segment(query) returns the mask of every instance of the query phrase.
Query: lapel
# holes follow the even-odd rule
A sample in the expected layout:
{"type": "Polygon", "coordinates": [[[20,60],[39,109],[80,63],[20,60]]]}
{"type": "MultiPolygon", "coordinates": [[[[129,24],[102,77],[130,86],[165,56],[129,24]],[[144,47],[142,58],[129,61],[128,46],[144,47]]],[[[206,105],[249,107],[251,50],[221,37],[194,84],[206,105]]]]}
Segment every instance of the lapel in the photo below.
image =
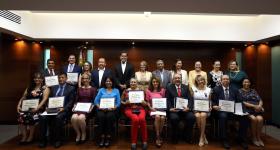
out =
{"type": "Polygon", "coordinates": [[[222,92],[221,99],[225,99],[225,96],[223,86],[220,86],[221,94],[222,92]]]}
{"type": "Polygon", "coordinates": [[[126,63],[125,70],[123,74],[125,76],[126,76],[129,64],[128,63],[127,61],[126,63]]]}
{"type": "MultiPolygon", "coordinates": [[[[172,85],[172,91],[174,92],[173,95],[174,93],[174,98],[178,97],[178,94],[177,89],[175,84],[172,85]]],[[[182,92],[182,91],[181,90],[181,92],[182,92]]]]}

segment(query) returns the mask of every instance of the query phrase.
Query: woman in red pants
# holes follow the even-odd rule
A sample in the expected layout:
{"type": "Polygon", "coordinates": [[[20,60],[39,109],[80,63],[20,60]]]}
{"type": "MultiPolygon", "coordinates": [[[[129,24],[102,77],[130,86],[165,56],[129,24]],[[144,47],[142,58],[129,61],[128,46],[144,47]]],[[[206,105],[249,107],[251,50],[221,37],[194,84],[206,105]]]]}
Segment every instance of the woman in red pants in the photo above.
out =
{"type": "Polygon", "coordinates": [[[138,134],[138,128],[140,127],[141,132],[142,136],[142,143],[143,141],[142,149],[145,150],[146,150],[148,146],[147,143],[147,133],[146,118],[146,113],[144,108],[147,104],[145,100],[143,99],[141,103],[131,103],[129,99],[129,92],[132,91],[136,91],[140,90],[137,86],[137,81],[135,78],[131,78],[130,83],[130,88],[126,89],[123,93],[121,99],[122,99],[122,103],[125,107],[124,112],[127,117],[131,119],[131,135],[132,141],[131,148],[132,150],[136,150],[137,146],[136,146],[138,134]]]}

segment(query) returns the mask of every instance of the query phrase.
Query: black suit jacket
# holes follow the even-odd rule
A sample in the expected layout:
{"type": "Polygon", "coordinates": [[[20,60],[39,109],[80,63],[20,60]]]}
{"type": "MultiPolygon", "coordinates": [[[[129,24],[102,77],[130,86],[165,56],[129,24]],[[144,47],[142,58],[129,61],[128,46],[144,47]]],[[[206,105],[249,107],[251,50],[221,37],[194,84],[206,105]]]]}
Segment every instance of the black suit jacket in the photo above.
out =
{"type": "MultiPolygon", "coordinates": [[[[219,101],[220,99],[223,100],[225,99],[225,96],[224,91],[222,86],[216,86],[213,90],[212,98],[213,106],[217,106],[219,105],[219,101]]],[[[238,90],[231,86],[229,86],[229,99],[230,101],[241,102],[241,101],[238,90]]]]}
{"type": "MultiPolygon", "coordinates": [[[[64,89],[63,96],[65,97],[64,102],[64,109],[66,113],[67,113],[71,112],[75,98],[75,88],[72,86],[68,84],[66,84],[64,89]]],[[[51,89],[51,94],[50,94],[51,96],[49,97],[55,97],[58,89],[59,89],[59,85],[55,85],[57,86],[53,86],[51,89]]]]}
{"type": "MultiPolygon", "coordinates": [[[[51,76],[47,68],[42,71],[42,72],[45,77],[47,76],[51,76]]],[[[54,69],[55,76],[56,75],[58,75],[58,71],[54,69]]]]}
{"type": "MultiPolygon", "coordinates": [[[[78,74],[82,73],[82,67],[78,65],[75,64],[72,72],[74,73],[78,73],[78,74]]],[[[68,66],[69,64],[66,65],[62,67],[64,68],[62,68],[63,72],[67,73],[68,69],[68,66]]]]}
{"type": "MultiPolygon", "coordinates": [[[[166,90],[167,106],[168,110],[172,108],[174,108],[174,107],[176,103],[176,97],[178,97],[177,89],[176,88],[175,84],[172,84],[168,85],[166,90]]],[[[188,99],[188,107],[191,111],[193,108],[193,99],[191,95],[190,94],[189,89],[187,85],[181,84],[181,98],[188,99]]]]}
{"type": "MultiPolygon", "coordinates": [[[[91,74],[91,82],[92,86],[96,87],[98,89],[100,88],[99,83],[99,71],[100,70],[96,69],[92,71],[91,74]]],[[[111,76],[112,76],[112,72],[109,68],[108,70],[106,67],[103,75],[101,81],[105,79],[106,77],[111,76]]]]}
{"type": "Polygon", "coordinates": [[[116,84],[118,85],[121,84],[125,84],[128,88],[129,86],[129,82],[130,82],[129,80],[136,75],[135,74],[135,73],[133,65],[127,62],[124,74],[123,74],[121,66],[121,63],[117,64],[115,67],[114,73],[115,73],[116,84]]]}

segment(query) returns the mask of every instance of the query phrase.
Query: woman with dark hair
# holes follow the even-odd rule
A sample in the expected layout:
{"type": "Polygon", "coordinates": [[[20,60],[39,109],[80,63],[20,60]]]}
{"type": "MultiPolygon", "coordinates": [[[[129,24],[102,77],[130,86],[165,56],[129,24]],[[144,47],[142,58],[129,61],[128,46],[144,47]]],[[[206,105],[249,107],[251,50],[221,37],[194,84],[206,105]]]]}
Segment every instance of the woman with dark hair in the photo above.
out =
{"type": "Polygon", "coordinates": [[[173,79],[174,74],[178,73],[179,74],[181,75],[182,80],[182,84],[188,85],[188,76],[187,71],[182,69],[182,60],[180,59],[176,59],[175,63],[172,68],[171,73],[171,79],[173,79]]]}
{"type": "Polygon", "coordinates": [[[120,106],[120,94],[118,89],[116,88],[115,87],[115,82],[113,77],[106,77],[102,82],[102,88],[100,88],[97,95],[93,101],[91,102],[96,106],[97,110],[97,119],[99,123],[99,128],[100,133],[99,146],[102,147],[104,146],[109,148],[111,141],[112,130],[116,120],[116,114],[117,110],[120,106]],[[100,103],[102,99],[103,98],[114,98],[114,108],[100,108],[100,103]]]}
{"type": "Polygon", "coordinates": [[[262,140],[261,139],[261,135],[263,124],[263,113],[264,111],[263,106],[263,102],[262,100],[256,91],[256,90],[250,88],[251,83],[249,79],[247,78],[246,77],[243,81],[243,86],[239,91],[241,98],[241,99],[246,107],[249,114],[249,119],[251,120],[252,140],[253,144],[254,144],[257,146],[264,146],[264,144],[262,140]]]}
{"type": "Polygon", "coordinates": [[[136,91],[141,90],[138,86],[137,81],[135,78],[131,78],[130,81],[130,88],[129,88],[125,90],[124,91],[121,98],[122,100],[122,104],[125,106],[124,111],[125,115],[131,120],[131,148],[132,150],[136,150],[137,146],[136,147],[137,142],[138,128],[140,127],[142,138],[143,145],[142,148],[144,150],[148,149],[147,148],[147,135],[146,116],[146,112],[144,108],[146,105],[146,104],[145,100],[142,100],[142,102],[138,104],[132,103],[130,103],[129,96],[129,92],[132,91],[136,91]]]}
{"type": "Polygon", "coordinates": [[[209,86],[212,90],[215,86],[217,86],[221,85],[221,77],[223,74],[223,72],[219,69],[221,68],[221,64],[219,60],[215,60],[217,61],[214,61],[213,68],[213,70],[208,73],[208,88],[209,86]]]}
{"type": "Polygon", "coordinates": [[[227,74],[229,76],[230,80],[230,85],[232,86],[238,90],[238,89],[242,88],[242,83],[244,79],[248,77],[246,73],[245,72],[240,70],[238,65],[237,61],[233,60],[229,62],[228,67],[228,71],[224,74],[227,74]]]}
{"type": "Polygon", "coordinates": [[[37,123],[38,119],[38,113],[39,113],[43,112],[45,108],[45,104],[49,96],[49,88],[47,88],[44,84],[44,78],[43,74],[38,72],[39,73],[34,73],[33,78],[30,85],[25,91],[23,95],[19,101],[17,106],[17,110],[19,117],[18,116],[18,121],[20,125],[20,129],[22,134],[22,138],[19,143],[20,144],[27,144],[32,142],[34,137],[35,124],[37,123]],[[28,108],[28,110],[22,110],[22,104],[24,100],[29,100],[32,99],[39,99],[38,107],[34,108],[28,108]]]}
{"type": "Polygon", "coordinates": [[[135,72],[135,78],[137,81],[139,89],[144,90],[146,90],[148,87],[150,80],[152,76],[152,73],[148,71],[147,70],[147,65],[148,65],[146,61],[145,62],[144,60],[140,62],[140,70],[137,72],[135,72]]]}
{"type": "Polygon", "coordinates": [[[78,83],[78,87],[81,87],[82,86],[81,77],[83,74],[89,74],[87,75],[91,76],[92,66],[92,64],[88,61],[87,61],[83,64],[82,71],[82,72],[80,76],[79,77],[78,83]]]}
{"type": "MultiPolygon", "coordinates": [[[[154,108],[153,109],[152,103],[152,99],[155,98],[164,98],[165,96],[165,89],[163,88],[161,88],[161,83],[159,78],[154,76],[151,79],[151,81],[149,87],[146,91],[146,98],[145,98],[148,103],[148,105],[151,111],[167,111],[165,110],[158,110],[154,108]]],[[[155,118],[154,122],[156,133],[156,145],[157,147],[161,147],[163,142],[161,136],[163,128],[166,118],[166,116],[162,115],[156,115],[154,116],[155,118]]]]}

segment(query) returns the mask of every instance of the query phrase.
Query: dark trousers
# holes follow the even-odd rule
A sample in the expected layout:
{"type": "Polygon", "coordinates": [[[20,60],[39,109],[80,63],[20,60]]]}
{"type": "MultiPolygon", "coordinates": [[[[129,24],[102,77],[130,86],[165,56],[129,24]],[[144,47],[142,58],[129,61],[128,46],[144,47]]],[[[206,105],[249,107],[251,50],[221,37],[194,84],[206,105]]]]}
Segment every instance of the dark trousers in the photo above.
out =
{"type": "Polygon", "coordinates": [[[234,115],[233,113],[223,112],[217,112],[218,117],[219,121],[220,138],[223,140],[227,140],[227,132],[226,134],[227,128],[227,122],[229,119],[236,120],[239,122],[239,128],[238,135],[238,139],[242,140],[246,140],[247,135],[247,131],[249,124],[249,120],[247,116],[242,116],[234,115]]]}
{"type": "Polygon", "coordinates": [[[113,127],[114,127],[116,118],[115,111],[106,111],[98,110],[97,113],[97,120],[99,123],[99,127],[100,135],[112,135],[113,127]]]}
{"type": "Polygon", "coordinates": [[[183,120],[184,122],[184,131],[185,131],[184,135],[186,135],[186,140],[191,140],[192,136],[193,126],[195,122],[195,117],[193,113],[194,112],[186,112],[181,111],[177,112],[170,112],[169,115],[169,119],[171,123],[172,131],[172,138],[173,140],[177,140],[178,138],[179,128],[179,124],[180,120],[183,120]]]}
{"type": "Polygon", "coordinates": [[[61,141],[62,139],[62,133],[64,124],[67,117],[67,113],[66,112],[62,112],[55,116],[39,116],[39,120],[40,136],[40,142],[46,142],[47,139],[46,138],[47,128],[49,124],[49,129],[50,139],[54,141],[54,142],[61,141]]]}

